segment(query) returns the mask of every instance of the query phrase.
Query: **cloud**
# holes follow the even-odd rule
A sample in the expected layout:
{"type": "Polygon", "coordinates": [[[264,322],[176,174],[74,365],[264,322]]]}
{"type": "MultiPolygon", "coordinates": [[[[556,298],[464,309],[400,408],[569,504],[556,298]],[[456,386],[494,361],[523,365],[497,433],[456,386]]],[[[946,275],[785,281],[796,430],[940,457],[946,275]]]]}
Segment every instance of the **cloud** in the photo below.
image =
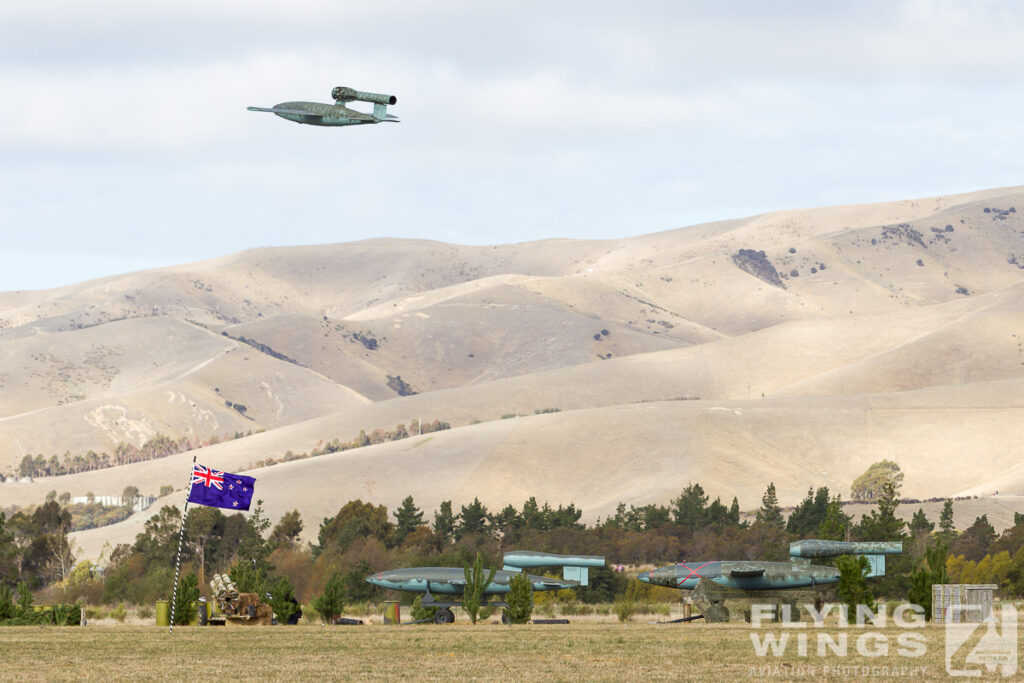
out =
{"type": "Polygon", "coordinates": [[[123,253],[126,271],[154,256],[177,260],[205,258],[258,245],[344,240],[387,235],[483,243],[562,236],[615,237],[778,208],[889,199],[1019,183],[1022,168],[1012,152],[1024,142],[1019,126],[1024,44],[1012,38],[1023,12],[1013,3],[880,2],[637,2],[627,10],[609,3],[477,2],[446,0],[431,3],[297,0],[291,3],[235,0],[146,4],[124,0],[5,4],[0,9],[0,135],[0,221],[26,254],[57,241],[90,253],[123,253]],[[401,124],[333,131],[294,124],[244,108],[290,100],[326,101],[335,84],[397,94],[401,124]]]}

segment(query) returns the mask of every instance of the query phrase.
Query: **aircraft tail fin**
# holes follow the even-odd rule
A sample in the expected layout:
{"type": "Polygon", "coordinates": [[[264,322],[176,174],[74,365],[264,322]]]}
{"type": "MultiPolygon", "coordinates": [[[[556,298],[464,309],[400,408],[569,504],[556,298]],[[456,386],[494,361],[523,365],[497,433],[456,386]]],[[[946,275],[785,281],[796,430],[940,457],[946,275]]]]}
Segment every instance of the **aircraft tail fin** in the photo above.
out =
{"type": "Polygon", "coordinates": [[[876,577],[885,575],[885,555],[880,555],[864,554],[866,555],[859,555],[866,558],[869,563],[869,567],[868,571],[865,575],[866,578],[876,577]]]}
{"type": "Polygon", "coordinates": [[[604,567],[605,561],[604,556],[565,555],[528,551],[509,551],[504,554],[504,570],[521,572],[524,568],[533,568],[559,566],[563,567],[563,579],[577,581],[582,587],[588,585],[588,567],[604,567]]]}

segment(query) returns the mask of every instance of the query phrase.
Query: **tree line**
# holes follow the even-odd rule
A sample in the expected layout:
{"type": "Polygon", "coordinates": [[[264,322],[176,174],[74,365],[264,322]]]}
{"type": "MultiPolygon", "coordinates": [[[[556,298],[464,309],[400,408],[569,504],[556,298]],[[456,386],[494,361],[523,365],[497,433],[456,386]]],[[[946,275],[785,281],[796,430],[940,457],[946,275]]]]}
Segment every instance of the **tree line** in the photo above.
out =
{"type": "MultiPolygon", "coordinates": [[[[824,487],[812,489],[787,517],[779,506],[773,483],[766,488],[761,506],[749,520],[741,518],[736,499],[727,507],[719,499],[711,500],[699,483],[692,483],[666,505],[618,506],[615,513],[588,526],[580,521],[584,512],[573,504],[554,506],[531,497],[522,504],[491,511],[478,499],[457,507],[445,500],[430,516],[408,495],[396,509],[360,500],[349,501],[320,522],[314,542],[299,543],[305,523],[297,511],[288,512],[274,524],[263,514],[261,502],[248,517],[201,506],[190,509],[185,521],[183,564],[186,574],[195,573],[195,590],[208,595],[207,581],[216,573],[229,573],[240,589],[309,601],[333,585],[339,598],[350,603],[378,600],[383,594],[362,579],[372,573],[403,566],[471,566],[479,552],[489,567],[500,566],[503,551],[523,548],[551,553],[605,555],[610,565],[666,564],[686,560],[787,560],[789,543],[803,538],[904,542],[904,554],[889,558],[886,576],[869,583],[875,594],[903,598],[920,594],[929,580],[996,582],[1005,596],[1024,596],[1024,515],[1016,515],[1014,526],[997,535],[984,514],[960,534],[952,528],[953,501],[947,501],[936,525],[920,508],[908,525],[895,514],[900,503],[894,482],[882,487],[876,507],[856,521],[844,512],[841,499],[824,487]]],[[[28,513],[0,514],[0,583],[12,586],[22,583],[53,596],[51,602],[130,603],[143,604],[169,597],[181,515],[179,507],[167,506],[149,520],[133,543],[105,549],[100,567],[74,561],[74,547],[67,537],[71,513],[54,499],[28,513]]],[[[563,599],[608,603],[629,590],[632,597],[653,589],[645,584],[634,586],[626,575],[604,567],[591,573],[591,585],[563,599]]]]}
{"type": "Polygon", "coordinates": [[[345,451],[407,438],[411,436],[431,433],[451,429],[450,423],[436,419],[431,422],[422,422],[414,418],[407,429],[404,423],[399,423],[394,430],[389,431],[378,428],[371,431],[369,435],[362,429],[358,436],[348,441],[342,441],[336,438],[328,442],[321,441],[312,449],[308,452],[295,453],[289,449],[281,458],[270,457],[251,463],[248,469],[252,469],[319,456],[332,453],[345,451]]]}
{"type": "Polygon", "coordinates": [[[187,437],[176,439],[158,433],[144,443],[141,447],[122,441],[115,447],[113,455],[107,453],[90,450],[83,454],[72,454],[67,451],[60,458],[55,454],[47,458],[42,454],[32,455],[27,453],[22,459],[16,470],[16,475],[20,477],[45,477],[66,475],[158,459],[219,443],[252,435],[255,432],[251,430],[221,437],[215,435],[205,440],[187,437]]]}

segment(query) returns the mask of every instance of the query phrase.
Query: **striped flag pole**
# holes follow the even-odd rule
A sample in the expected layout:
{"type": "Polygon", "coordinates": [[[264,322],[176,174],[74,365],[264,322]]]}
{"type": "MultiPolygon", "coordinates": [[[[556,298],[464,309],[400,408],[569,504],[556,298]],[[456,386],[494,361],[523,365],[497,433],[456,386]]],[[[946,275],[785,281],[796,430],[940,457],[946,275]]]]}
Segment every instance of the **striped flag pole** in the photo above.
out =
{"type": "MultiPolygon", "coordinates": [[[[188,504],[193,483],[192,470],[190,470],[189,477],[189,485],[187,490],[186,499],[184,506],[179,534],[179,540],[175,570],[174,589],[173,588],[170,615],[170,620],[169,633],[173,635],[175,609],[179,580],[181,553],[183,543],[184,527],[188,504]]],[[[193,456],[193,467],[196,463],[197,455],[193,456]]]]}

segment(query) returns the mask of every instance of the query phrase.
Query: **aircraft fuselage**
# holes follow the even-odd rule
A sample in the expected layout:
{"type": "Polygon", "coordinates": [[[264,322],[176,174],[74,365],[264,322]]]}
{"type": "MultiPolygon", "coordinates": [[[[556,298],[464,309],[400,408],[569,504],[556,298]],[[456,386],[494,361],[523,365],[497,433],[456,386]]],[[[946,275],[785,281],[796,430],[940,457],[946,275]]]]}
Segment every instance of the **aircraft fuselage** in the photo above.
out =
{"type": "MultiPolygon", "coordinates": [[[[416,567],[379,572],[366,577],[366,581],[383,588],[405,591],[449,595],[462,595],[465,584],[465,574],[463,568],[439,567],[416,567]]],[[[527,574],[535,591],[544,591],[579,587],[578,581],[531,575],[527,574]]],[[[510,589],[510,581],[521,572],[500,570],[495,573],[493,581],[485,587],[484,594],[488,595],[509,593],[510,589]]]]}
{"type": "Polygon", "coordinates": [[[380,120],[370,115],[341,105],[311,102],[294,101],[281,103],[274,106],[274,109],[291,110],[287,112],[272,112],[281,118],[302,124],[325,126],[336,126],[370,124],[378,123],[380,120]],[[291,113],[297,111],[309,112],[305,114],[291,113]]]}
{"type": "Polygon", "coordinates": [[[689,590],[695,589],[702,577],[724,587],[746,590],[780,590],[838,583],[839,571],[836,567],[786,562],[707,561],[679,563],[640,574],[637,579],[656,585],[689,590]],[[756,571],[763,568],[763,572],[756,571]]]}

